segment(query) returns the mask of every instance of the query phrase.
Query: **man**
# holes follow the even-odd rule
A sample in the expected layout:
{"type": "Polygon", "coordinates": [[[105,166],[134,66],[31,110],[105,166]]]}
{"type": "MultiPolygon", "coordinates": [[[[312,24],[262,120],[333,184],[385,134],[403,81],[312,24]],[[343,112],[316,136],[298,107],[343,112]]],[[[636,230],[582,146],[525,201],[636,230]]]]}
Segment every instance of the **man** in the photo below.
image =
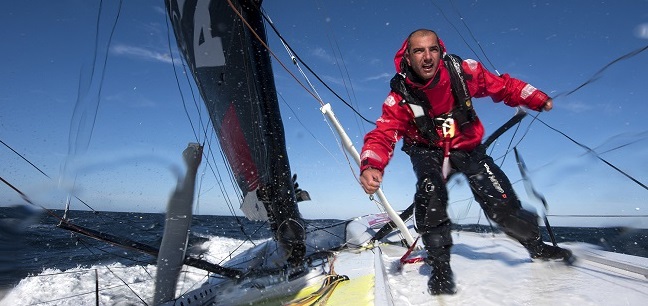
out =
{"type": "Polygon", "coordinates": [[[447,214],[448,196],[446,185],[447,177],[456,173],[462,173],[466,175],[475,199],[490,218],[500,225],[503,231],[526,247],[533,259],[569,259],[571,251],[542,243],[536,214],[523,209],[508,179],[481,145],[484,129],[472,107],[470,98],[490,96],[494,102],[502,101],[511,107],[522,105],[537,111],[548,111],[552,109],[552,100],[546,94],[526,83],[507,75],[497,76],[487,71],[480,63],[473,60],[457,61],[456,66],[463,67],[465,82],[467,99],[459,99],[458,89],[453,90],[451,85],[453,68],[441,61],[446,52],[445,46],[434,31],[421,29],[411,33],[396,54],[395,63],[397,73],[391,83],[392,89],[384,103],[381,116],[377,121],[377,126],[365,136],[361,157],[360,182],[366,193],[373,194],[379,188],[384,170],[392,155],[397,142],[403,137],[403,150],[410,156],[417,179],[415,201],[415,223],[428,255],[426,262],[433,268],[428,285],[430,294],[452,294],[456,291],[450,263],[450,249],[452,245],[451,222],[447,214]]]}

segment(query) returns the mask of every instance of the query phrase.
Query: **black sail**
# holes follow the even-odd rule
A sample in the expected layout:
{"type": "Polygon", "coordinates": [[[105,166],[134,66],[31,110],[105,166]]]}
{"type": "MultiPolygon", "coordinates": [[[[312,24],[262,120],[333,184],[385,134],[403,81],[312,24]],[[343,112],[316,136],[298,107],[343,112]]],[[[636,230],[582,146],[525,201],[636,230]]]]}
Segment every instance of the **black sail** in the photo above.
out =
{"type": "Polygon", "coordinates": [[[239,186],[246,198],[251,194],[263,202],[277,239],[292,252],[291,258],[300,257],[305,237],[302,218],[298,210],[285,143],[284,129],[280,113],[269,53],[257,37],[266,42],[265,29],[260,10],[261,1],[247,0],[166,0],[166,5],[179,47],[190,68],[210,116],[221,146],[239,186]],[[253,30],[248,29],[247,22],[253,30]]]}

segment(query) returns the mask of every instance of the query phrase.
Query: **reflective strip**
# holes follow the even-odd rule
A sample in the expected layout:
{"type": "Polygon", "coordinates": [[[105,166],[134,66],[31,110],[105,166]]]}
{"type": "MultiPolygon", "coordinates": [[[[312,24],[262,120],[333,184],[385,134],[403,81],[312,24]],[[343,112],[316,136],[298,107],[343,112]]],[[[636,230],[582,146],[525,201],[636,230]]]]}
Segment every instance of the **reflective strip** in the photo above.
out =
{"type": "Polygon", "coordinates": [[[474,71],[477,69],[478,64],[475,60],[471,59],[466,59],[465,61],[468,65],[471,70],[474,71]]]}
{"type": "Polygon", "coordinates": [[[528,97],[536,91],[536,88],[533,86],[529,84],[527,84],[522,90],[520,94],[520,96],[522,99],[526,99],[528,97]]]}
{"type": "Polygon", "coordinates": [[[385,99],[384,104],[391,107],[392,106],[396,104],[396,102],[393,96],[390,95],[385,99]]]}
{"type": "Polygon", "coordinates": [[[412,104],[408,104],[410,107],[414,115],[414,117],[420,117],[425,115],[425,113],[422,107],[418,105],[412,104]]]}
{"type": "Polygon", "coordinates": [[[361,160],[362,160],[369,158],[373,159],[379,162],[382,162],[382,158],[372,150],[367,150],[363,152],[362,151],[361,160]]]}

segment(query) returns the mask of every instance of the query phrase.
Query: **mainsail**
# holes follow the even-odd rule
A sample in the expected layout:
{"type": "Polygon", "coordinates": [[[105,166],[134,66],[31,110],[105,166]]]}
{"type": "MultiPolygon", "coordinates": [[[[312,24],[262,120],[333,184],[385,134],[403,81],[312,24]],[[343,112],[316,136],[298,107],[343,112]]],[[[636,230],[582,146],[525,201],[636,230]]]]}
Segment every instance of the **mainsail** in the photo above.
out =
{"type": "Polygon", "coordinates": [[[263,216],[265,210],[277,238],[294,260],[303,256],[305,236],[303,222],[298,209],[285,143],[284,131],[268,52],[261,41],[265,42],[265,30],[260,10],[261,1],[251,0],[165,0],[166,5],[179,47],[191,71],[208,111],[221,146],[238,185],[246,199],[259,199],[252,206],[263,216]]]}

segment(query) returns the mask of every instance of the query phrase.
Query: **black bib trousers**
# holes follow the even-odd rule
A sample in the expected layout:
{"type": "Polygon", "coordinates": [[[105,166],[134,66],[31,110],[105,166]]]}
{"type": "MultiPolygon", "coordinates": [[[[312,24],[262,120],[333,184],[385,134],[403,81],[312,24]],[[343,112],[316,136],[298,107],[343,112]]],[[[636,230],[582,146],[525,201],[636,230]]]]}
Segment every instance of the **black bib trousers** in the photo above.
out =
{"type": "MultiPolygon", "coordinates": [[[[457,173],[463,173],[467,178],[474,197],[489,218],[498,224],[503,231],[508,235],[523,243],[539,238],[538,218],[537,214],[524,210],[507,177],[504,173],[485,152],[485,148],[479,147],[472,151],[450,151],[451,176],[457,173]]],[[[445,181],[442,175],[443,149],[425,146],[404,145],[403,149],[410,157],[417,180],[415,199],[415,224],[431,260],[449,261],[450,249],[452,245],[451,228],[451,221],[447,213],[448,199],[448,193],[445,181]]]]}

